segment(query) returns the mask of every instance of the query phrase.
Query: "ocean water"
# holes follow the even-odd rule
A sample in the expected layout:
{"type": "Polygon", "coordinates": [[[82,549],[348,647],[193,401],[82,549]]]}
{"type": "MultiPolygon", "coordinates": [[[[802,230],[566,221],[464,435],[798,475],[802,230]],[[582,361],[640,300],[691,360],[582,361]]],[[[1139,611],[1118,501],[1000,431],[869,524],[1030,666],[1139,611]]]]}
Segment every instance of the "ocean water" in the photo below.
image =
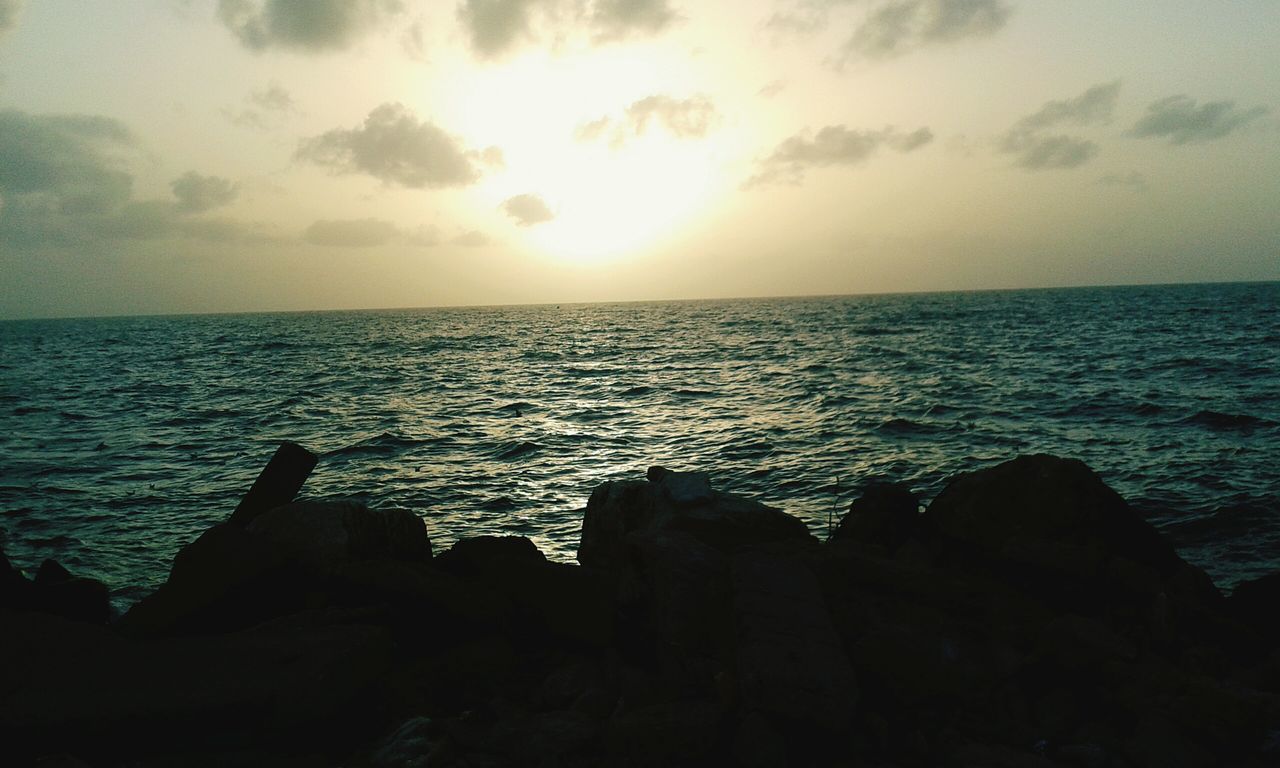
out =
{"type": "Polygon", "coordinates": [[[299,442],[322,456],[303,494],[408,508],[426,519],[437,548],[469,534],[504,533],[528,535],[553,559],[572,560],[586,498],[600,481],[641,477],[649,464],[710,471],[715,486],[758,497],[808,521],[817,534],[872,477],[909,482],[927,501],[951,475],[1034,451],[1083,459],[1223,586],[1280,567],[1280,282],[757,300],[20,321],[0,323],[0,530],[12,561],[31,571],[46,556],[107,582],[122,605],[162,583],[176,549],[229,513],[282,439],[299,442]]]}

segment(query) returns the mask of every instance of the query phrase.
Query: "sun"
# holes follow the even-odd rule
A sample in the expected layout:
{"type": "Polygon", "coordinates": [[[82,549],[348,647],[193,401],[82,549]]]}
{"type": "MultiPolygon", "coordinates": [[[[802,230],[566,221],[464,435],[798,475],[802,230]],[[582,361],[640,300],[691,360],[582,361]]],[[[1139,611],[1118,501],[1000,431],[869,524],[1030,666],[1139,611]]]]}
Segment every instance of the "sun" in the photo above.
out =
{"type": "Polygon", "coordinates": [[[543,197],[556,215],[553,220],[525,229],[521,236],[541,252],[558,259],[577,262],[611,260],[657,244],[697,218],[715,194],[717,178],[715,163],[705,148],[662,136],[636,138],[618,147],[574,147],[556,162],[556,171],[543,176],[543,197]]]}
{"type": "Polygon", "coordinates": [[[449,109],[472,146],[494,145],[501,148],[506,166],[475,189],[476,216],[488,216],[504,229],[503,238],[556,260],[585,263],[611,260],[648,250],[692,223],[728,186],[723,167],[727,145],[717,127],[697,136],[677,136],[657,119],[639,129],[627,117],[628,106],[656,93],[682,99],[700,94],[698,79],[691,77],[687,59],[676,52],[639,57],[621,48],[572,52],[534,52],[452,82],[449,109]],[[553,219],[525,227],[499,213],[504,200],[519,195],[536,195],[555,213],[553,219]],[[595,121],[607,122],[608,128],[595,136],[584,136],[581,127],[595,121]]]}

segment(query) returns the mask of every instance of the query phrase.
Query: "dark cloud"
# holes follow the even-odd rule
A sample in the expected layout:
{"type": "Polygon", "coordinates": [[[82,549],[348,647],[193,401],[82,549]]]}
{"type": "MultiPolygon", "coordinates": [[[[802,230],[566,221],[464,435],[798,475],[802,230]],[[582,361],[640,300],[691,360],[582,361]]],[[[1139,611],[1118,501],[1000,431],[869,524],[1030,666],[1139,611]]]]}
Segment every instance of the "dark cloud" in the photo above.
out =
{"type": "Polygon", "coordinates": [[[311,53],[340,50],[349,47],[361,37],[400,13],[404,9],[401,0],[218,0],[217,17],[239,40],[246,48],[258,52],[273,48],[282,48],[311,53]]]}
{"type": "Polygon", "coordinates": [[[745,182],[745,188],[778,183],[800,184],[808,169],[844,165],[856,165],[866,161],[884,146],[902,153],[913,151],[931,142],[934,134],[925,126],[909,133],[903,133],[891,128],[874,131],[850,129],[842,124],[823,127],[816,135],[798,134],[785,140],[768,156],[759,162],[759,171],[745,182]]]}
{"type": "Polygon", "coordinates": [[[1092,86],[1076,97],[1048,102],[1037,111],[1021,119],[1000,139],[999,151],[1013,155],[1018,166],[1028,170],[1067,169],[1079,167],[1091,161],[1100,152],[1096,142],[1080,137],[1046,132],[1061,125],[1085,126],[1106,122],[1111,118],[1120,88],[1119,80],[1092,86]]]}
{"type": "Polygon", "coordinates": [[[0,0],[0,36],[16,27],[22,6],[22,0],[0,0]]]}
{"type": "Polygon", "coordinates": [[[466,31],[474,51],[483,57],[498,57],[514,48],[520,43],[537,39],[542,32],[558,38],[578,28],[586,29],[596,43],[603,43],[663,32],[680,18],[668,0],[463,0],[458,7],[458,17],[466,31]]]}
{"type": "Polygon", "coordinates": [[[1222,138],[1268,113],[1268,108],[1260,106],[1244,110],[1236,108],[1235,102],[1226,100],[1210,102],[1197,106],[1197,102],[1184,95],[1176,95],[1159,100],[1149,105],[1146,113],[1131,129],[1131,135],[1146,138],[1167,138],[1173,145],[1207,141],[1222,138]]]}
{"type": "Polygon", "coordinates": [[[845,45],[844,53],[879,58],[900,55],[929,45],[955,42],[968,38],[991,36],[1003,28],[1012,14],[1012,6],[1003,0],[889,0],[874,7],[856,27],[853,34],[845,45]]]}
{"type": "Polygon", "coordinates": [[[360,127],[347,130],[337,129],[303,141],[296,153],[296,158],[323,166],[339,173],[364,173],[388,183],[413,188],[441,188],[470,185],[482,176],[483,166],[501,164],[501,152],[493,147],[480,151],[466,150],[457,139],[429,121],[419,119],[403,105],[388,103],[375,108],[360,127]]]}
{"type": "Polygon", "coordinates": [[[170,186],[177,201],[178,211],[182,213],[200,213],[229,204],[234,201],[238,194],[238,186],[227,179],[214,176],[204,176],[190,171],[172,182],[170,186]]]}
{"type": "Polygon", "coordinates": [[[187,239],[210,241],[267,241],[271,237],[261,228],[227,220],[196,219],[190,215],[211,208],[227,197],[224,180],[189,173],[173,183],[177,200],[132,200],[132,176],[126,169],[125,159],[137,150],[133,136],[122,123],[103,117],[79,115],[32,115],[14,110],[0,111],[0,245],[28,249],[55,246],[89,246],[96,243],[126,240],[187,239]]]}
{"type": "Polygon", "coordinates": [[[659,124],[672,135],[678,138],[702,138],[711,130],[718,118],[718,113],[710,99],[700,95],[684,99],[678,99],[667,95],[655,94],[636,101],[627,107],[622,117],[616,119],[608,116],[583,124],[577,129],[576,136],[580,141],[592,141],[609,134],[611,144],[618,146],[630,136],[644,135],[651,123],[659,124]]]}
{"type": "Polygon", "coordinates": [[[527,227],[555,219],[555,214],[540,197],[532,194],[520,194],[507,199],[501,205],[502,210],[509,216],[514,219],[519,226],[527,227]]]}
{"type": "Polygon", "coordinates": [[[107,118],[82,115],[32,115],[16,110],[0,110],[0,195],[9,207],[21,202],[28,208],[39,208],[67,214],[99,213],[110,210],[124,203],[131,195],[132,177],[122,169],[119,153],[133,149],[134,140],[124,124],[107,118]]]}
{"type": "Polygon", "coordinates": [[[592,6],[589,22],[596,40],[604,42],[624,39],[629,37],[651,35],[662,32],[678,20],[679,16],[667,0],[596,0],[592,6]]]}

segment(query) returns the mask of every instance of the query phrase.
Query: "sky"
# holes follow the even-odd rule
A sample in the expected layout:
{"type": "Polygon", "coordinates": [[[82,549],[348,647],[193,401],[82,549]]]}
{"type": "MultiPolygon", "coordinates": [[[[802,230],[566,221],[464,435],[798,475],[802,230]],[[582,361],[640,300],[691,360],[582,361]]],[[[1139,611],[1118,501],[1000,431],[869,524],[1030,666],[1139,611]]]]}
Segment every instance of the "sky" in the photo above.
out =
{"type": "Polygon", "coordinates": [[[1280,279],[1280,2],[1273,0],[1121,2],[1087,0],[0,0],[0,318],[813,295],[1078,285],[1280,279]]]}

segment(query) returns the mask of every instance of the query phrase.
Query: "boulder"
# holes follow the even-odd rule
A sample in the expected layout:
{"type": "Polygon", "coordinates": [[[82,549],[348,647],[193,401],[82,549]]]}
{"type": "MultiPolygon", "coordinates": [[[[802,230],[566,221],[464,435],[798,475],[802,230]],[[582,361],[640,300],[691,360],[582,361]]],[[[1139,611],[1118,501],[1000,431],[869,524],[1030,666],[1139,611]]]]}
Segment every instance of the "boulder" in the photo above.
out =
{"type": "Polygon", "coordinates": [[[897,549],[915,534],[919,518],[919,501],[908,485],[897,483],[874,482],[867,486],[860,497],[854,500],[832,535],[835,540],[852,540],[880,546],[891,552],[897,549]]]}
{"type": "Polygon", "coordinates": [[[1236,619],[1250,627],[1273,647],[1280,643],[1280,571],[1249,581],[1239,583],[1232,592],[1228,600],[1229,610],[1236,619]]]}
{"type": "Polygon", "coordinates": [[[667,532],[688,533],[702,543],[724,552],[748,545],[779,541],[810,543],[815,541],[803,522],[777,509],[740,496],[713,490],[704,474],[672,472],[656,467],[650,470],[648,480],[606,482],[593,490],[584,517],[578,559],[583,565],[611,570],[621,565],[626,556],[628,538],[667,532]]]}
{"type": "Polygon", "coordinates": [[[75,576],[55,560],[49,559],[44,561],[38,570],[34,582],[33,596],[35,609],[74,620],[98,624],[107,624],[111,617],[110,592],[102,582],[89,578],[75,576]]]}
{"type": "MultiPolygon", "coordinates": [[[[136,634],[159,635],[228,631],[248,627],[268,619],[328,601],[330,591],[348,586],[351,566],[358,563],[424,564],[430,558],[430,542],[422,520],[406,510],[374,510],[352,503],[298,502],[263,513],[245,527],[228,522],[210,528],[177,554],[167,583],[134,606],[123,619],[122,629],[136,634]]],[[[416,574],[407,577],[416,586],[416,574]]]]}
{"type": "Polygon", "coordinates": [[[355,560],[378,559],[421,561],[431,558],[431,544],[424,522],[410,511],[401,509],[373,510],[361,504],[346,502],[304,502],[287,504],[260,514],[247,526],[248,532],[274,544],[294,558],[323,570],[331,569],[341,563],[355,560]]]}
{"type": "Polygon", "coordinates": [[[0,548],[0,610],[26,610],[30,605],[32,597],[32,585],[22,573],[11,565],[4,552],[0,548]]]}
{"type": "Polygon", "coordinates": [[[1011,566],[1016,575],[1049,590],[1080,599],[1108,598],[1123,595],[1148,599],[1162,593],[1179,602],[1216,604],[1222,598],[1206,574],[1183,561],[1160,533],[1128,507],[1127,503],[1082,462],[1042,454],[1019,457],[991,468],[956,476],[929,506],[922,518],[923,527],[945,547],[957,554],[969,554],[996,565],[1011,566]]]}

